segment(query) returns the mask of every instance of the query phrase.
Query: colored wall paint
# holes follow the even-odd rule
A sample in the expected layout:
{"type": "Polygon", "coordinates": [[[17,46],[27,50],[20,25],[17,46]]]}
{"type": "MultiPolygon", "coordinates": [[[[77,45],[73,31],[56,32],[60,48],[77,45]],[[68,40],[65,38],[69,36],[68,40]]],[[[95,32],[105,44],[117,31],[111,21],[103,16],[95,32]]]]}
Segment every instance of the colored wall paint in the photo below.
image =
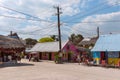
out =
{"type": "MultiPolygon", "coordinates": [[[[119,53],[120,52],[107,52],[108,54],[107,53],[108,56],[108,60],[107,58],[108,64],[112,65],[116,65],[120,62],[119,53]]],[[[93,57],[94,61],[95,59],[97,64],[99,63],[100,64],[101,57],[101,53],[99,52],[92,52],[93,57]]]]}
{"type": "MultiPolygon", "coordinates": [[[[64,53],[62,56],[62,60],[64,61],[68,61],[68,54],[71,52],[72,53],[70,58],[72,62],[73,61],[76,61],[77,60],[77,56],[80,52],[81,51],[78,51],[77,47],[73,44],[69,42],[62,48],[62,52],[64,53]]],[[[40,54],[43,54],[41,55],[41,59],[45,60],[49,60],[50,56],[49,54],[51,54],[51,60],[54,60],[55,58],[55,52],[48,53],[44,52],[40,54]]],[[[83,52],[82,50],[82,53],[86,54],[85,53],[87,52],[83,52]]],[[[57,53],[57,52],[56,51],[56,53],[57,53]]]]}
{"type": "Polygon", "coordinates": [[[108,57],[111,58],[119,58],[119,52],[108,52],[108,57]]]}
{"type": "Polygon", "coordinates": [[[64,61],[68,61],[68,57],[69,53],[73,53],[71,55],[71,58],[69,58],[73,61],[76,61],[77,60],[77,56],[79,53],[79,52],[75,45],[69,42],[63,47],[62,52],[65,54],[63,58],[64,61]]]}
{"type": "Polygon", "coordinates": [[[120,58],[108,58],[108,64],[112,65],[116,65],[120,62],[120,58]]]}
{"type": "MultiPolygon", "coordinates": [[[[108,64],[112,65],[116,65],[120,62],[120,58],[108,58],[108,64]]],[[[100,64],[100,58],[94,58],[92,59],[96,60],[96,64],[100,64]]]]}
{"type": "Polygon", "coordinates": [[[100,58],[100,52],[92,52],[93,58],[100,58]]]}
{"type": "Polygon", "coordinates": [[[100,58],[95,58],[93,59],[97,62],[94,63],[99,64],[100,64],[100,58]]]}

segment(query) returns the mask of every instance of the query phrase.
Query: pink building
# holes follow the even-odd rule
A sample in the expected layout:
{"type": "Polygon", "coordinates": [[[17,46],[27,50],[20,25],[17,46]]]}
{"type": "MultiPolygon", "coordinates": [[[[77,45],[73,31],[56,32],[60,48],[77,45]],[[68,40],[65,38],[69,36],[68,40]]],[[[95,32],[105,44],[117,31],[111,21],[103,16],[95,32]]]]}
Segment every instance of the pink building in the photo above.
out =
{"type": "MultiPolygon", "coordinates": [[[[38,43],[29,51],[32,52],[37,52],[39,55],[39,59],[44,60],[55,60],[56,53],[57,55],[59,51],[59,42],[58,41],[56,42],[52,42],[38,43]]],[[[66,42],[62,42],[62,60],[65,61],[70,61],[74,62],[77,61],[77,56],[78,56],[80,52],[79,48],[78,48],[73,44],[71,43],[73,42],[68,41],[66,42]]]]}

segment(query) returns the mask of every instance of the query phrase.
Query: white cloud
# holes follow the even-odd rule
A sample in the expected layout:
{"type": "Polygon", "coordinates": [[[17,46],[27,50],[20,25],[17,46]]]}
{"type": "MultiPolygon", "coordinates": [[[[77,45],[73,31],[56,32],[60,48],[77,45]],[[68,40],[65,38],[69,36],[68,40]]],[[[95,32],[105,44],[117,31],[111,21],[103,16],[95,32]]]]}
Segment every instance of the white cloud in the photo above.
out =
{"type": "MultiPolygon", "coordinates": [[[[38,16],[39,18],[47,20],[52,20],[50,19],[55,17],[52,16],[56,13],[56,11],[53,7],[53,6],[58,5],[63,9],[61,11],[63,12],[62,17],[75,15],[81,11],[80,8],[83,8],[87,6],[86,4],[91,1],[94,1],[92,0],[13,0],[15,1],[7,0],[0,0],[0,5],[8,7],[16,10],[19,11],[30,14],[34,16],[38,16]]],[[[52,34],[57,34],[57,29],[55,28],[51,28],[52,26],[56,27],[56,24],[54,25],[51,24],[46,22],[42,22],[32,21],[22,20],[12,19],[8,18],[0,17],[0,25],[1,30],[6,31],[10,31],[12,30],[17,32],[26,33],[34,31],[38,29],[42,29],[44,30],[37,31],[33,33],[38,34],[40,35],[36,35],[22,34],[20,35],[25,38],[28,37],[38,38],[44,36],[52,34]],[[48,29],[44,29],[45,28],[47,28],[48,26],[48,29]]],[[[100,28],[103,32],[110,31],[116,31],[115,28],[112,30],[114,25],[116,25],[116,27],[119,27],[118,24],[120,25],[119,23],[109,23],[99,22],[101,23],[87,24],[78,24],[74,25],[72,33],[73,32],[78,32],[79,34],[79,29],[82,28],[95,30],[92,32],[93,31],[89,31],[86,33],[94,34],[96,31],[96,27],[99,26],[100,26],[100,28]],[[108,29],[109,27],[109,31],[108,29]]],[[[114,13],[100,15],[97,15],[88,17],[81,21],[83,22],[87,22],[92,21],[107,20],[118,19],[120,13],[118,12],[114,13]]],[[[20,14],[11,11],[0,7],[0,15],[5,15],[19,17],[28,18],[27,16],[20,14]]],[[[114,2],[111,1],[117,1],[115,0],[108,0],[109,5],[114,2]]],[[[69,35],[70,33],[63,29],[65,34],[65,35],[69,35]]],[[[80,29],[83,31],[86,31],[84,30],[80,29]]],[[[56,19],[52,19],[54,20],[56,19]]]]}
{"type": "Polygon", "coordinates": [[[28,0],[30,1],[24,0],[17,0],[13,1],[5,0],[0,2],[2,3],[2,4],[9,7],[14,9],[20,11],[31,14],[31,15],[35,15],[38,16],[43,19],[43,17],[45,17],[44,19],[50,17],[56,13],[54,12],[53,13],[48,11],[51,11],[51,7],[53,12],[53,9],[54,11],[53,7],[54,6],[58,5],[61,6],[62,10],[63,8],[63,12],[64,14],[62,15],[69,15],[76,14],[77,10],[79,12],[78,8],[79,4],[79,2],[82,0],[70,0],[72,1],[66,0],[61,0],[63,1],[59,0],[28,0]]]}
{"type": "Polygon", "coordinates": [[[111,5],[119,4],[120,6],[120,0],[107,0],[108,4],[111,5]]]}
{"type": "Polygon", "coordinates": [[[112,12],[114,13],[103,14],[86,17],[84,20],[81,21],[82,23],[75,24],[72,29],[73,29],[74,32],[83,34],[83,35],[88,37],[88,36],[97,34],[96,33],[97,26],[98,27],[100,27],[100,30],[101,34],[116,33],[120,33],[119,29],[120,31],[120,25],[119,27],[120,23],[120,22],[104,22],[107,21],[118,21],[116,20],[120,21],[119,17],[120,19],[120,12],[112,12]],[[94,22],[92,23],[87,23],[88,22],[94,22]],[[84,23],[85,21],[86,23],[84,23]]]}
{"type": "MultiPolygon", "coordinates": [[[[62,9],[63,15],[73,15],[79,12],[80,11],[78,7],[81,0],[70,0],[72,1],[68,0],[16,0],[12,1],[8,0],[0,0],[0,6],[5,6],[9,8],[11,8],[18,11],[30,14],[34,16],[37,16],[42,19],[49,20],[51,19],[56,12],[56,10],[52,7],[55,5],[59,5],[62,9]]],[[[7,32],[12,30],[18,32],[22,32],[20,33],[25,32],[23,33],[27,32],[31,32],[38,29],[52,26],[48,24],[50,23],[42,22],[30,21],[24,20],[12,19],[4,17],[0,17],[0,22],[1,30],[3,31],[7,31],[7,32]]],[[[0,15],[4,15],[18,17],[28,18],[27,16],[11,11],[4,8],[0,7],[0,15]]],[[[54,29],[49,32],[51,34],[56,33],[57,30],[54,30],[54,29]]],[[[40,33],[44,35],[45,31],[41,31],[40,33]]],[[[23,36],[24,37],[30,37],[27,34],[23,36]]],[[[39,32],[34,32],[37,33],[39,32]]],[[[56,26],[55,24],[54,26],[56,26]]],[[[50,29],[52,28],[48,28],[50,29]]],[[[33,35],[32,37],[34,37],[33,35]]]]}

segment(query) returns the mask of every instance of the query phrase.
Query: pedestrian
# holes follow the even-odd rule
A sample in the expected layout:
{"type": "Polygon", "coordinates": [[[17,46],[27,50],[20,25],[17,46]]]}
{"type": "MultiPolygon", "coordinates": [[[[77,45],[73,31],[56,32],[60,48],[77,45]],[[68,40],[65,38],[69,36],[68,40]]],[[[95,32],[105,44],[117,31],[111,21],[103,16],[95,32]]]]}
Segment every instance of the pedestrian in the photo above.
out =
{"type": "Polygon", "coordinates": [[[2,56],[0,56],[0,64],[2,64],[2,56]]]}
{"type": "Polygon", "coordinates": [[[80,55],[77,56],[78,62],[79,66],[80,64],[80,55]]]}
{"type": "Polygon", "coordinates": [[[8,58],[11,63],[12,61],[12,56],[10,55],[9,54],[8,58]]]}
{"type": "Polygon", "coordinates": [[[29,57],[29,61],[31,61],[32,55],[30,53],[29,57]]]}
{"type": "Polygon", "coordinates": [[[18,55],[17,59],[21,64],[21,57],[19,56],[18,55]]]}

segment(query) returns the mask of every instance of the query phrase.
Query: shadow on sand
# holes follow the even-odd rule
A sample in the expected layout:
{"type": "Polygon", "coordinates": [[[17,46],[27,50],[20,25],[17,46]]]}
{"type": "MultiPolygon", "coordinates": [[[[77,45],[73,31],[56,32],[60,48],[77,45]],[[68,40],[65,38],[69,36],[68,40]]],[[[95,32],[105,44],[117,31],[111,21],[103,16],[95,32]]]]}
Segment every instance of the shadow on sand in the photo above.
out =
{"type": "Polygon", "coordinates": [[[17,64],[9,63],[2,63],[4,64],[0,64],[0,68],[11,67],[15,67],[28,66],[34,66],[34,64],[26,63],[15,63],[17,64]]]}

